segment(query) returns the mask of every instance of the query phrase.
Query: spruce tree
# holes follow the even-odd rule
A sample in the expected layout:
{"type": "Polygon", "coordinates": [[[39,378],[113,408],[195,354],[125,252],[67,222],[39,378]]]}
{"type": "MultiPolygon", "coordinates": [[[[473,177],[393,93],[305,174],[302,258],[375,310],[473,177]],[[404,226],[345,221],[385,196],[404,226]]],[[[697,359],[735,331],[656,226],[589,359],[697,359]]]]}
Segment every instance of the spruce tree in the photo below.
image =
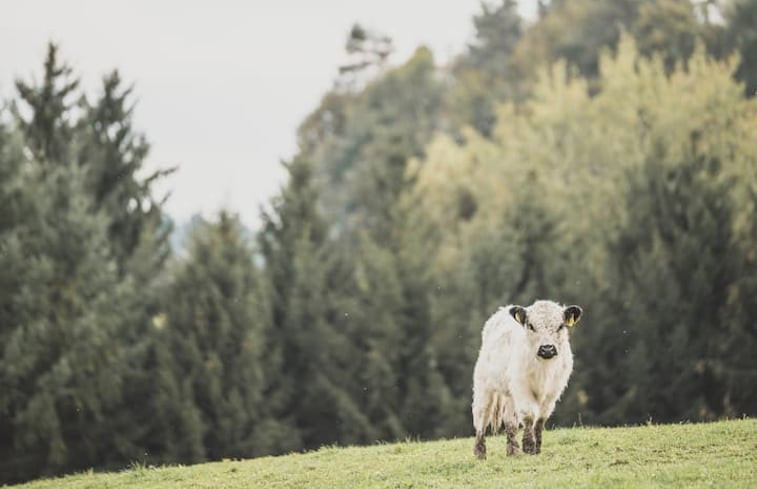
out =
{"type": "Polygon", "coordinates": [[[240,458],[269,453],[273,441],[262,438],[260,429],[265,421],[266,409],[262,395],[264,387],[262,362],[269,319],[265,291],[261,276],[254,263],[252,250],[242,235],[242,228],[236,217],[222,211],[216,223],[202,222],[193,230],[187,258],[179,264],[166,295],[163,312],[156,325],[160,332],[155,346],[157,370],[170,377],[161,380],[178,393],[180,401],[175,404],[176,398],[156,399],[156,408],[165,418],[166,446],[154,450],[175,461],[190,462],[201,459],[240,458]],[[178,426],[177,432],[167,427],[178,426]]]}
{"type": "Polygon", "coordinates": [[[299,157],[287,164],[290,181],[274,201],[271,209],[263,214],[264,225],[258,237],[270,289],[272,322],[266,364],[268,375],[266,397],[278,419],[289,428],[282,432],[281,450],[311,448],[327,443],[349,443],[364,439],[363,432],[369,429],[367,421],[349,394],[350,370],[355,366],[350,339],[335,326],[333,300],[326,294],[329,276],[330,248],[326,224],[320,216],[311,163],[299,157]]]}
{"type": "Polygon", "coordinates": [[[66,163],[70,155],[70,143],[72,139],[74,122],[71,118],[70,110],[75,101],[71,99],[78,94],[79,79],[73,76],[73,69],[59,59],[57,44],[49,43],[45,61],[42,81],[38,84],[17,80],[15,85],[21,101],[27,105],[32,115],[26,116],[15,103],[11,107],[16,122],[24,136],[27,146],[37,160],[49,164],[66,163]]]}
{"type": "MultiPolygon", "coordinates": [[[[117,75],[106,77],[103,97],[92,107],[81,94],[71,68],[60,61],[57,46],[50,44],[41,83],[16,81],[19,97],[12,106],[15,139],[25,150],[10,159],[9,193],[6,245],[19,247],[13,263],[22,264],[31,259],[28,271],[17,274],[14,290],[7,297],[17,305],[8,310],[8,327],[22,337],[32,317],[22,320],[19,294],[54,295],[50,301],[40,300],[31,315],[48,320],[47,328],[91,328],[99,334],[79,339],[54,334],[42,341],[56,344],[35,360],[41,362],[35,375],[44,378],[46,368],[54,369],[60,359],[95,347],[101,335],[107,336],[109,352],[99,363],[99,373],[110,378],[108,394],[96,399],[86,384],[67,385],[69,397],[90,396],[89,407],[72,412],[59,405],[52,388],[47,392],[31,378],[15,409],[42,396],[52,399],[44,416],[69,429],[76,427],[80,410],[91,418],[78,436],[49,426],[47,436],[57,442],[50,449],[50,461],[39,461],[45,452],[39,448],[28,448],[28,466],[18,465],[24,474],[36,474],[29,466],[51,473],[84,466],[118,466],[143,455],[148,413],[132,407],[144,405],[150,378],[144,355],[151,340],[150,319],[156,311],[156,283],[167,253],[166,231],[159,204],[152,195],[151,184],[162,172],[146,178],[137,176],[148,149],[143,137],[133,132],[127,90],[121,90],[117,75]],[[91,307],[85,308],[78,301],[91,301],[91,307]],[[79,111],[74,110],[74,100],[79,96],[79,111]],[[77,307],[58,303],[76,302],[77,307]],[[98,285],[97,294],[90,287],[98,285]],[[64,278],[69,274],[73,283],[64,278]]],[[[14,427],[16,439],[33,440],[35,422],[14,427]]],[[[15,344],[13,354],[35,356],[35,346],[15,344]]],[[[40,426],[53,421],[40,421],[40,426]]]]}
{"type": "Polygon", "coordinates": [[[405,227],[407,209],[401,205],[402,195],[411,184],[407,177],[407,164],[413,158],[422,156],[427,141],[440,124],[439,108],[443,91],[442,85],[434,76],[434,60],[429,50],[420,47],[408,62],[378,79],[357,96],[344,133],[337,135],[334,151],[319,162],[319,168],[326,176],[321,182],[329,189],[320,199],[328,213],[337,219],[336,235],[349,243],[345,247],[353,252],[352,298],[363,307],[352,312],[350,318],[361,328],[349,328],[350,344],[358,345],[365,356],[359,368],[363,391],[359,397],[373,427],[385,440],[411,435],[431,437],[436,435],[449,411],[449,394],[447,386],[438,369],[438,358],[433,343],[434,328],[430,316],[429,292],[432,288],[423,243],[415,241],[405,227]]]}
{"type": "Polygon", "coordinates": [[[743,82],[746,95],[750,97],[757,95],[757,26],[757,0],[735,0],[727,4],[724,12],[728,25],[728,35],[731,44],[739,51],[740,61],[736,74],[736,78],[743,82]]]}
{"type": "Polygon", "coordinates": [[[132,259],[136,254],[140,260],[148,259],[153,270],[159,271],[166,256],[166,244],[169,228],[163,224],[161,205],[163,201],[156,196],[153,187],[157,180],[169,174],[174,170],[159,170],[145,176],[139,174],[145,170],[145,161],[149,151],[149,146],[144,135],[137,132],[133,126],[133,87],[124,87],[118,71],[113,71],[102,79],[102,92],[91,102],[86,98],[82,98],[79,105],[84,115],[76,123],[76,156],[78,161],[86,170],[88,191],[92,196],[96,205],[109,219],[109,236],[115,256],[123,274],[141,266],[132,259]],[[154,255],[153,260],[146,256],[146,252],[154,255]]]}
{"type": "Polygon", "coordinates": [[[470,125],[486,137],[491,137],[497,119],[496,106],[504,100],[520,99],[522,88],[518,87],[519,75],[515,70],[513,54],[524,32],[523,22],[517,11],[517,3],[513,0],[502,0],[498,5],[482,3],[480,13],[473,17],[475,32],[475,41],[468,46],[468,51],[457,59],[452,69],[455,80],[445,97],[445,116],[450,119],[455,126],[452,130],[459,131],[463,125],[470,125]]]}
{"type": "Polygon", "coordinates": [[[722,162],[711,156],[689,152],[681,162],[671,162],[661,148],[633,178],[628,198],[630,216],[611,248],[616,288],[607,305],[609,321],[597,331],[596,344],[600,364],[618,364],[620,368],[595,372],[596,378],[591,381],[603,392],[591,393],[592,408],[601,413],[599,420],[615,423],[651,419],[663,422],[684,419],[708,420],[732,413],[730,404],[736,393],[726,378],[730,361],[729,345],[733,329],[730,299],[745,270],[740,269],[741,257],[733,235],[734,206],[727,193],[734,183],[722,173],[722,162]],[[605,378],[612,372],[621,376],[605,378]]]}
{"type": "Polygon", "coordinates": [[[119,278],[109,250],[105,218],[94,212],[83,188],[83,174],[74,166],[50,165],[32,160],[23,162],[25,169],[8,182],[15,190],[11,198],[17,213],[0,233],[0,264],[4,271],[2,319],[3,339],[0,355],[0,384],[3,390],[0,411],[6,433],[1,442],[3,478],[7,481],[100,465],[111,434],[100,429],[107,421],[106,413],[120,398],[121,380],[118,367],[124,359],[122,345],[116,340],[130,285],[119,278]]]}

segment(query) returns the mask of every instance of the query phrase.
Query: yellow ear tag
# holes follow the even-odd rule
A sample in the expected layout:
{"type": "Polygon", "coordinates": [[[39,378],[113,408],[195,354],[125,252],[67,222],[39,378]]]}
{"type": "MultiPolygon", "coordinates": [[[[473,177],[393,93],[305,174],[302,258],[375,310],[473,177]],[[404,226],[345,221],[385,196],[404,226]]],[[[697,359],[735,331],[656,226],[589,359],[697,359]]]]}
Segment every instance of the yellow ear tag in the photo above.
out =
{"type": "Polygon", "coordinates": [[[575,320],[573,315],[571,315],[565,322],[565,323],[567,327],[571,327],[575,325],[575,320]]]}

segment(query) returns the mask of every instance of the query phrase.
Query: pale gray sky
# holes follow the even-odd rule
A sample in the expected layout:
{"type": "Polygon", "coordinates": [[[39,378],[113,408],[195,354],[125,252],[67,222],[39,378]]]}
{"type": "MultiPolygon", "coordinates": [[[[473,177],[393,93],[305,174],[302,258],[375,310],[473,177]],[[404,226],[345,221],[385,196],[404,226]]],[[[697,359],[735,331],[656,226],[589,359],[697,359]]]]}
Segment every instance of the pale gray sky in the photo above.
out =
{"type": "MultiPolygon", "coordinates": [[[[403,63],[419,44],[430,46],[440,64],[463,50],[473,33],[471,17],[480,11],[480,0],[266,0],[233,1],[139,0],[123,1],[86,0],[3,0],[0,4],[0,94],[4,100],[12,93],[15,78],[39,77],[48,39],[60,44],[63,58],[73,65],[90,94],[104,73],[117,67],[126,81],[135,83],[138,102],[135,119],[138,129],[146,133],[151,143],[150,168],[178,166],[178,170],[159,189],[172,192],[166,208],[172,217],[182,221],[197,211],[209,216],[223,206],[238,212],[249,226],[257,223],[259,206],[270,199],[284,182],[285,175],[279,163],[296,152],[296,129],[305,116],[317,106],[322,95],[331,87],[339,65],[345,60],[344,45],[349,28],[355,21],[393,37],[396,49],[390,63],[403,63]]],[[[525,15],[532,16],[536,0],[520,0],[525,15]]]]}

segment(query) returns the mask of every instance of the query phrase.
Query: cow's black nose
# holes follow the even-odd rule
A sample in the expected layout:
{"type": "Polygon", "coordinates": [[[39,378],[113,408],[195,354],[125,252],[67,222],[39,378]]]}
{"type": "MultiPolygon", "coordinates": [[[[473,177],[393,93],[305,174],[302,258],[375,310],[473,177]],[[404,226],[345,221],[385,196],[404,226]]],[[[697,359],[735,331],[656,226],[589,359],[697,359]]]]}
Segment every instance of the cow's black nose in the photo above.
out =
{"type": "Polygon", "coordinates": [[[549,359],[557,355],[557,348],[553,345],[541,345],[538,350],[537,353],[538,356],[545,359],[549,359]]]}

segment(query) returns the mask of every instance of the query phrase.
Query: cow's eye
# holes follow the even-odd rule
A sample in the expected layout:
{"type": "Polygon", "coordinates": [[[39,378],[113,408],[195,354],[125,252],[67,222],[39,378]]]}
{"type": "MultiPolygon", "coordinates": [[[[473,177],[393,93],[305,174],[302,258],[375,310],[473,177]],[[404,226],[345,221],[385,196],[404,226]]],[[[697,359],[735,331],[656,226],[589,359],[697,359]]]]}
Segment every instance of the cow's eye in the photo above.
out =
{"type": "Polygon", "coordinates": [[[535,331],[535,329],[533,325],[534,324],[528,323],[527,322],[527,326],[531,331],[535,331]]]}
{"type": "Polygon", "coordinates": [[[562,330],[563,328],[564,330],[565,324],[561,324],[558,328],[557,330],[558,332],[562,330]]]}

